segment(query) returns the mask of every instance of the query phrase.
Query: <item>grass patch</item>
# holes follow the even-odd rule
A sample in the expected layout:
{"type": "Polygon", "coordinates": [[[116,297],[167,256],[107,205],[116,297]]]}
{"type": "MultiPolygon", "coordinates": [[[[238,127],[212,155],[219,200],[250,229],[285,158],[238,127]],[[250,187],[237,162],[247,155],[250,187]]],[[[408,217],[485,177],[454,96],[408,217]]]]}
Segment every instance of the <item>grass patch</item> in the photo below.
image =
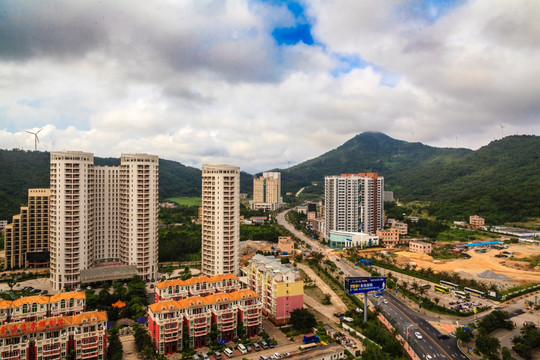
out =
{"type": "Polygon", "coordinates": [[[323,305],[328,305],[327,301],[326,303],[325,295],[321,289],[315,286],[308,286],[304,288],[304,293],[315,300],[323,305]]]}
{"type": "Polygon", "coordinates": [[[200,206],[201,204],[201,197],[174,197],[170,198],[167,198],[166,201],[171,202],[173,202],[179,205],[194,206],[200,206]]]}
{"type": "Polygon", "coordinates": [[[441,232],[436,236],[436,241],[447,242],[465,242],[477,240],[482,240],[488,238],[499,238],[501,235],[482,232],[477,231],[473,231],[457,228],[448,229],[441,232]]]}

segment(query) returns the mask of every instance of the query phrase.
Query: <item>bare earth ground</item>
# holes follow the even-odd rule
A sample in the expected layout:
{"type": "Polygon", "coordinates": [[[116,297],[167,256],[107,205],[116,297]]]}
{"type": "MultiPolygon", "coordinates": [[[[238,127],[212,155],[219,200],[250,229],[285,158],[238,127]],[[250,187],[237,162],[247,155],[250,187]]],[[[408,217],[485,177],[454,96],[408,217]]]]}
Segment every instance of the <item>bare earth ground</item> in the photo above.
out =
{"type": "MultiPolygon", "coordinates": [[[[469,250],[470,259],[457,259],[441,260],[440,263],[433,263],[434,259],[428,254],[413,253],[408,251],[401,251],[396,253],[398,256],[396,263],[415,262],[418,267],[426,268],[430,267],[436,271],[459,272],[464,275],[467,274],[477,280],[491,282],[495,280],[491,279],[486,279],[476,276],[486,270],[490,270],[498,274],[502,274],[514,280],[508,281],[497,280],[498,282],[507,283],[515,281],[521,283],[536,283],[540,282],[540,270],[531,268],[524,270],[527,266],[515,266],[527,264],[523,262],[516,262],[510,259],[498,258],[494,256],[502,252],[498,250],[494,250],[484,253],[477,253],[473,250],[469,250]]],[[[520,244],[511,244],[506,251],[513,251],[515,258],[521,258],[540,255],[540,246],[520,244]]]]}

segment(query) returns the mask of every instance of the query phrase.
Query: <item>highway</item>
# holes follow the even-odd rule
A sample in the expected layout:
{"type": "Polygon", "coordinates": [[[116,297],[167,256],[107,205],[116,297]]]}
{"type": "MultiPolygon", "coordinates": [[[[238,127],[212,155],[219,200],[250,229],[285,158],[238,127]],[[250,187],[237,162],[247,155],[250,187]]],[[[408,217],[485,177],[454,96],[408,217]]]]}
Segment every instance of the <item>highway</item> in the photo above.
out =
{"type": "MultiPolygon", "coordinates": [[[[382,298],[376,298],[373,294],[369,297],[373,304],[377,304],[380,300],[380,307],[385,316],[393,320],[403,338],[408,339],[411,345],[419,356],[424,359],[446,359],[465,360],[469,358],[460,351],[457,345],[457,339],[452,337],[445,339],[439,339],[440,332],[427,322],[423,316],[407,306],[387,292],[382,298]],[[422,338],[418,339],[414,332],[419,332],[422,338]],[[410,336],[407,336],[407,330],[410,336]]],[[[284,217],[287,211],[285,211],[276,216],[278,223],[284,226],[296,236],[310,245],[312,249],[321,251],[340,268],[341,271],[350,276],[371,276],[366,271],[360,268],[352,266],[336,257],[330,254],[330,249],[322,245],[317,241],[309,238],[286,221],[284,217]]],[[[363,294],[359,297],[363,302],[363,294]]]]}

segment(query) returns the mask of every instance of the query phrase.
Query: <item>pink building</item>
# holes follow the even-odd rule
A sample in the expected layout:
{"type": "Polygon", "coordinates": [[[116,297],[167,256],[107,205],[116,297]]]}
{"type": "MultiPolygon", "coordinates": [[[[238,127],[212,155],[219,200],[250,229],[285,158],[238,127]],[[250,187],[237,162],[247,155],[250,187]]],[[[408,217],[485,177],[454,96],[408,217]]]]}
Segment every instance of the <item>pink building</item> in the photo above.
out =
{"type": "Polygon", "coordinates": [[[424,253],[428,254],[431,253],[432,249],[432,244],[430,243],[419,241],[411,241],[409,244],[409,251],[419,253],[424,253]]]}

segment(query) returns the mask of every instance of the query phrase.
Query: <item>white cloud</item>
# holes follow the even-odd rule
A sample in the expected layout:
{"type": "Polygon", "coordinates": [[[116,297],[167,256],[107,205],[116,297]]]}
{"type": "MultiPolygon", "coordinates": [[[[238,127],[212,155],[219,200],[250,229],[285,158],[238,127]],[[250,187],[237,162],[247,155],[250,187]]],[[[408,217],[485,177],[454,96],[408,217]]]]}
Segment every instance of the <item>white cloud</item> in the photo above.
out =
{"type": "Polygon", "coordinates": [[[245,170],[253,172],[294,164],[322,154],[363,131],[380,131],[401,139],[445,146],[460,146],[477,148],[500,136],[499,122],[505,124],[504,134],[537,132],[540,109],[540,51],[539,8],[535,1],[480,0],[464,2],[452,9],[429,8],[418,14],[413,2],[389,1],[311,1],[305,5],[316,45],[278,46],[271,35],[273,27],[295,27],[295,17],[283,6],[245,0],[162,2],[54,2],[36,6],[33,2],[21,1],[9,5],[0,31],[0,115],[0,147],[33,149],[33,139],[24,130],[45,127],[40,137],[42,150],[74,149],[94,152],[98,156],[117,156],[122,152],[146,152],[194,166],[207,162],[224,162],[239,165],[245,170]],[[339,61],[341,55],[356,56],[368,62],[365,67],[337,73],[348,66],[339,61]],[[388,73],[398,79],[393,86],[384,86],[388,73]]]}

